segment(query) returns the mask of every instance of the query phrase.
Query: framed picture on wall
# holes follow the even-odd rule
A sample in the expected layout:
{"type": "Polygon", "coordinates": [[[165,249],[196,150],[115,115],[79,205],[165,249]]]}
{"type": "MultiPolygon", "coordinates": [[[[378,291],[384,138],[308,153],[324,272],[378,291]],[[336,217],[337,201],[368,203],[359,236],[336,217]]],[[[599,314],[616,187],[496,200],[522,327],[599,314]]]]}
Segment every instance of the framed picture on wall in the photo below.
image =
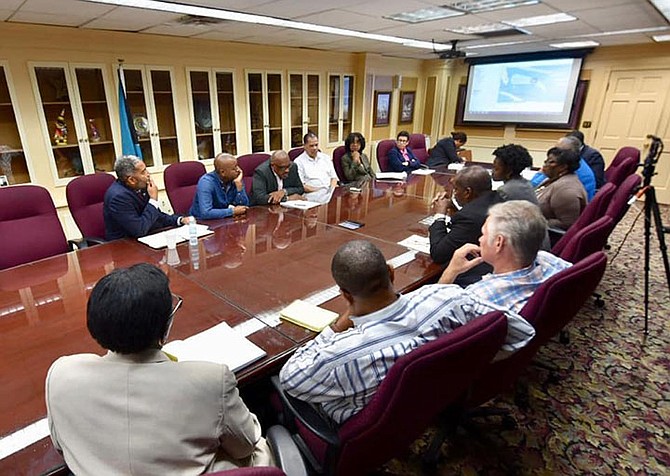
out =
{"type": "Polygon", "coordinates": [[[390,113],[391,91],[375,91],[374,102],[374,112],[373,110],[374,117],[373,126],[376,127],[389,125],[390,121],[390,113]]]}
{"type": "Polygon", "coordinates": [[[416,91],[401,91],[400,100],[400,106],[399,123],[404,124],[413,122],[414,109],[415,105],[415,99],[416,91]]]}

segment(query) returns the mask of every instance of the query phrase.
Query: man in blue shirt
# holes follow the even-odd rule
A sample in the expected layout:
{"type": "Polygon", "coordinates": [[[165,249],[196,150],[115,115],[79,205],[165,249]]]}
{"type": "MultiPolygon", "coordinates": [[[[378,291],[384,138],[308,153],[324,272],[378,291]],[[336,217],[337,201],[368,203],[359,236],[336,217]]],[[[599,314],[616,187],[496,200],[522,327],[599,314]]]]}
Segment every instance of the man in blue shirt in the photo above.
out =
{"type": "Polygon", "coordinates": [[[218,219],[246,213],[249,204],[249,200],[244,187],[242,170],[238,166],[236,158],[229,154],[218,154],[214,161],[214,171],[207,173],[199,179],[193,203],[189,213],[198,219],[205,220],[218,219]]]}
{"type": "Polygon", "coordinates": [[[589,146],[584,143],[584,135],[580,130],[575,130],[566,135],[574,137],[579,140],[580,144],[579,155],[591,168],[595,176],[597,189],[600,189],[606,181],[604,172],[605,164],[602,154],[596,149],[589,146]]]}
{"type": "MultiPolygon", "coordinates": [[[[596,179],[593,171],[584,159],[580,155],[580,166],[575,172],[587,193],[587,200],[591,201],[596,192],[596,179]]],[[[567,136],[559,139],[556,145],[559,149],[566,149],[573,150],[576,154],[580,154],[580,150],[581,142],[576,138],[572,136],[567,136]]],[[[538,172],[531,180],[531,184],[536,187],[546,180],[547,176],[541,172],[538,172]]]]}

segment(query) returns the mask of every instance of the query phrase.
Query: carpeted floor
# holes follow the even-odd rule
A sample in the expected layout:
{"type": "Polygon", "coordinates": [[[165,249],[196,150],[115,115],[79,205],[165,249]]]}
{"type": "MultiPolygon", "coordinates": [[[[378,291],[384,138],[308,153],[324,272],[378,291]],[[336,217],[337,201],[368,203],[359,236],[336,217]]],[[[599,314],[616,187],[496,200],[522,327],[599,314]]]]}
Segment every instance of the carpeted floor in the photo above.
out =
{"type": "MultiPolygon", "coordinates": [[[[510,409],[518,425],[516,429],[504,429],[499,420],[480,421],[477,433],[460,432],[443,446],[437,474],[480,475],[655,475],[670,474],[670,296],[657,238],[652,227],[651,278],[649,332],[644,338],[644,216],[635,220],[644,204],[637,201],[614,231],[609,241],[608,268],[598,290],[606,301],[604,309],[597,309],[591,299],[569,326],[570,342],[567,346],[554,341],[540,352],[541,357],[560,366],[559,383],[547,383],[547,371],[532,368],[526,374],[530,392],[530,408],[523,412],[514,405],[511,393],[500,397],[489,404],[510,409]]],[[[434,429],[430,429],[401,457],[391,461],[378,471],[379,475],[421,475],[420,455],[434,429]]],[[[662,207],[665,226],[670,225],[670,209],[662,207]]]]}

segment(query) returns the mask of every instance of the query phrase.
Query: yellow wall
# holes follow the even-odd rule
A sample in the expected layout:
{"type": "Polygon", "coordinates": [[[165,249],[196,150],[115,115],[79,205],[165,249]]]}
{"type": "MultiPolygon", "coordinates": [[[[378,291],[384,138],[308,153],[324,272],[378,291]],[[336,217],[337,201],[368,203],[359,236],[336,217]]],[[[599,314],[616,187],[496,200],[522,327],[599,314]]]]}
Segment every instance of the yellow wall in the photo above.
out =
{"type": "MultiPolygon", "coordinates": [[[[225,68],[233,71],[235,80],[238,136],[245,139],[238,144],[238,154],[249,153],[245,70],[318,73],[321,77],[323,103],[320,109],[320,123],[324,132],[327,124],[327,74],[353,74],[355,78],[353,129],[360,131],[368,138],[371,158],[374,140],[392,137],[401,129],[430,134],[432,143],[453,130],[458,85],[465,82],[468,67],[463,61],[419,60],[392,58],[366,53],[345,53],[138,34],[4,23],[0,23],[0,60],[5,62],[7,75],[14,87],[14,100],[24,138],[24,146],[30,161],[33,182],[45,186],[51,191],[57,206],[65,207],[64,186],[56,184],[49,161],[48,144],[44,139],[30,73],[30,62],[50,62],[103,65],[109,85],[114,87],[116,61],[121,58],[129,65],[170,66],[174,75],[175,112],[179,117],[178,132],[181,158],[192,159],[193,140],[189,107],[187,81],[187,68],[225,68]],[[389,127],[372,128],[372,104],[375,91],[383,87],[393,91],[389,127]],[[417,92],[413,124],[398,124],[400,90],[417,92]],[[431,101],[432,111],[430,130],[423,130],[425,101],[431,101]],[[436,77],[435,97],[425,97],[427,77],[436,77]],[[402,87],[394,88],[393,78],[402,75],[402,87]]],[[[670,65],[670,45],[600,48],[586,59],[581,78],[590,80],[582,121],[592,121],[592,128],[583,130],[588,143],[598,147],[597,128],[610,72],[619,69],[661,68],[670,65]]],[[[465,128],[469,136],[468,147],[472,149],[475,160],[490,160],[491,151],[502,143],[519,142],[530,150],[537,164],[543,159],[544,153],[564,131],[550,130],[546,131],[526,130],[507,126],[495,128],[465,128]]],[[[68,237],[78,234],[73,224],[64,218],[68,237]]],[[[336,144],[326,144],[322,133],[322,148],[329,152],[336,144]]],[[[670,141],[667,124],[658,133],[670,141]]],[[[670,104],[665,104],[662,117],[670,118],[670,104]]],[[[161,170],[154,170],[154,177],[162,184],[161,170]]]]}

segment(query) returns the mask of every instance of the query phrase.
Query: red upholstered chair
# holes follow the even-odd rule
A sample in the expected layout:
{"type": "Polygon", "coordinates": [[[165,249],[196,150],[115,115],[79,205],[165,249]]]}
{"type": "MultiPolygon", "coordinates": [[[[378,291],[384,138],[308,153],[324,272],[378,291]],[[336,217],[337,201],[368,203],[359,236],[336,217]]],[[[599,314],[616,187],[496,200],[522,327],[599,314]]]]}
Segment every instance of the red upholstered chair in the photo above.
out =
{"type": "MultiPolygon", "coordinates": [[[[637,163],[641,162],[640,161],[640,150],[634,147],[623,147],[617,151],[617,152],[611,163],[605,171],[605,177],[608,182],[613,182],[612,176],[616,169],[620,166],[621,162],[630,157],[634,158],[637,163]]],[[[619,186],[621,182],[619,182],[614,184],[619,186]]],[[[631,174],[629,172],[626,176],[631,174]]],[[[621,179],[625,179],[625,175],[624,177],[621,179]]]]}
{"type": "Polygon", "coordinates": [[[424,134],[420,133],[412,133],[410,137],[408,145],[414,154],[421,163],[424,164],[427,162],[429,155],[428,151],[426,147],[426,138],[424,134]]]}
{"type": "Polygon", "coordinates": [[[608,206],[617,188],[613,183],[606,183],[596,194],[592,200],[587,205],[577,220],[562,236],[554,245],[550,251],[557,256],[562,256],[561,254],[566,245],[577,232],[601,217],[605,215],[608,206]]]}
{"type": "Polygon", "coordinates": [[[301,147],[296,147],[289,150],[288,153],[290,160],[293,161],[303,152],[304,152],[304,147],[300,146],[301,147]]]}
{"type": "Polygon", "coordinates": [[[626,157],[619,162],[618,165],[609,167],[606,172],[608,182],[618,186],[629,176],[635,173],[636,170],[639,165],[639,159],[632,157],[626,157]]]}
{"type": "Polygon", "coordinates": [[[642,180],[640,176],[636,174],[628,176],[617,189],[612,198],[606,210],[606,214],[611,217],[614,221],[615,226],[619,223],[629,208],[628,202],[629,200],[639,187],[642,180]]]}
{"type": "Polygon", "coordinates": [[[343,183],[347,182],[343,169],[342,164],[342,157],[346,152],[345,145],[336,147],[333,151],[332,158],[335,170],[340,182],[343,183]]]}
{"type": "Polygon", "coordinates": [[[559,256],[568,262],[575,263],[594,253],[603,249],[607,243],[607,240],[614,227],[614,220],[610,217],[605,215],[577,231],[570,239],[567,243],[559,256]]]}
{"type": "Polygon", "coordinates": [[[379,165],[379,170],[382,172],[387,172],[391,171],[389,164],[388,153],[392,148],[396,146],[396,141],[392,139],[386,139],[378,142],[376,150],[377,161],[379,165]]]}
{"type": "Polygon", "coordinates": [[[16,185],[18,186],[0,187],[0,240],[2,244],[2,253],[0,253],[0,270],[70,251],[71,247],[66,240],[54,203],[49,193],[45,188],[34,185],[16,185]]]}
{"type": "Polygon", "coordinates": [[[242,467],[242,468],[220,471],[212,473],[207,473],[202,476],[287,476],[286,473],[279,468],[275,467],[242,467]]]}
{"type": "Polygon", "coordinates": [[[184,215],[188,214],[194,198],[199,178],[206,173],[205,167],[200,161],[187,161],[170,164],[164,171],[164,181],[167,194],[175,214],[184,215]]]}
{"type": "Polygon", "coordinates": [[[246,192],[250,195],[252,191],[253,176],[256,168],[262,163],[270,159],[271,155],[266,153],[254,153],[252,154],[246,154],[237,157],[238,165],[243,170],[243,179],[246,192]]]}
{"type": "MultiPolygon", "coordinates": [[[[470,383],[490,362],[503,343],[507,332],[506,318],[498,311],[481,317],[418,348],[397,360],[382,382],[373,398],[365,408],[337,428],[310,405],[295,399],[282,392],[278,379],[274,377],[273,382],[278,389],[286,412],[299,420],[293,437],[317,473],[350,476],[366,474],[404,450],[435,418],[463,396],[470,383]]],[[[288,417],[289,422],[296,422],[288,417]]]]}
{"type": "Polygon", "coordinates": [[[72,216],[84,239],[87,244],[92,244],[104,242],[105,230],[103,211],[104,197],[107,190],[115,180],[113,175],[106,173],[97,173],[77,177],[68,183],[66,189],[66,199],[72,216]]]}
{"type": "Polygon", "coordinates": [[[527,367],[539,349],[562,330],[579,311],[598,285],[605,271],[607,259],[605,254],[599,251],[576,263],[571,267],[556,274],[540,285],[519,313],[536,329],[536,334],[529,344],[507,358],[491,363],[476,380],[471,389],[467,404],[471,408],[475,408],[493,398],[514,384],[519,376],[527,367]]]}

